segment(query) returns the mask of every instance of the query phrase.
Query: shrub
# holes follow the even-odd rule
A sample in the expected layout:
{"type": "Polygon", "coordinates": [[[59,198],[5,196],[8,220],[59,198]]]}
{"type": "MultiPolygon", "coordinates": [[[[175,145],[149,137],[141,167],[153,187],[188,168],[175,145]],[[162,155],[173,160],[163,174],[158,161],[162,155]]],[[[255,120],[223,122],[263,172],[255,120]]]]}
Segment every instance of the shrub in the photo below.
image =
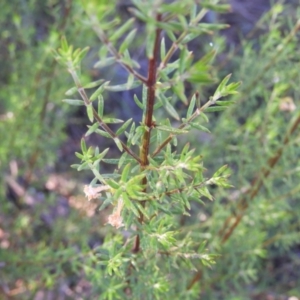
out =
{"type": "MultiPolygon", "coordinates": [[[[42,214],[44,205],[59,209],[57,202],[66,201],[54,194],[43,197],[47,200],[31,209],[16,210],[5,202],[3,232],[9,235],[9,245],[1,250],[3,274],[3,282],[13,282],[25,288],[22,296],[32,296],[42,289],[56,290],[56,298],[62,289],[76,298],[76,293],[89,299],[230,299],[243,299],[266,298],[269,293],[298,296],[297,283],[298,277],[288,265],[300,263],[295,254],[299,238],[299,223],[297,195],[297,131],[299,119],[294,99],[298,98],[296,40],[299,24],[295,8],[287,13],[289,6],[274,5],[242,42],[231,51],[219,34],[212,34],[222,28],[226,34],[226,25],[205,23],[206,14],[226,11],[229,6],[208,2],[195,5],[193,0],[167,2],[135,0],[127,5],[129,14],[121,5],[117,6],[123,13],[115,15],[116,2],[91,1],[83,5],[75,1],[71,15],[75,25],[66,27],[66,37],[75,47],[62,38],[60,49],[53,54],[63,67],[54,73],[60,76],[54,89],[56,97],[70,82],[65,77],[64,68],[68,70],[75,84],[67,90],[65,101],[87,115],[88,129],[81,141],[81,151],[75,154],[81,160],[72,166],[78,170],[88,170],[85,174],[94,178],[83,188],[90,203],[101,208],[100,216],[86,217],[79,211],[73,210],[52,222],[42,214]],[[125,120],[120,113],[112,115],[112,108],[117,102],[131,117],[125,120]],[[100,70],[89,76],[88,65],[97,56],[95,67],[100,70]],[[236,95],[237,83],[229,83],[231,71],[235,81],[242,80],[243,84],[236,95]],[[111,78],[111,70],[126,70],[116,78],[111,78]],[[95,47],[91,27],[100,40],[95,47]],[[261,33],[255,41],[251,39],[259,28],[261,33]],[[92,48],[76,49],[89,44],[92,48]],[[189,51],[196,45],[198,51],[189,51]],[[287,26],[286,14],[290,20],[287,26]]],[[[50,142],[44,127],[28,119],[36,128],[36,136],[50,142]]],[[[58,116],[65,116],[56,124],[58,132],[62,128],[68,106],[64,105],[58,116]]],[[[24,152],[24,144],[30,149],[37,139],[29,139],[18,148],[24,152]]],[[[54,29],[54,42],[46,41],[43,46],[56,48],[57,36],[54,29]]],[[[45,144],[42,152],[46,157],[49,144],[45,144]]],[[[30,169],[36,173],[42,161],[30,169]]],[[[13,156],[6,146],[1,150],[13,156]]],[[[53,84],[53,73],[46,79],[53,84]]],[[[35,102],[31,106],[38,111],[39,106],[35,102]]],[[[38,50],[47,55],[45,48],[38,50]]],[[[28,155],[17,158],[26,160],[28,155]]]]}

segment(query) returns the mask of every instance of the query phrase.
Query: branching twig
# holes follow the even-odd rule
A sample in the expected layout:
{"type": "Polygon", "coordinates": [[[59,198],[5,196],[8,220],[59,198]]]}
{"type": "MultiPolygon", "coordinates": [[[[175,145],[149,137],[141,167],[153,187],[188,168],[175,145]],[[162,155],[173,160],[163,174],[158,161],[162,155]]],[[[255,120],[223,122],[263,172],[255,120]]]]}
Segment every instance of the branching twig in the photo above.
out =
{"type": "MultiPolygon", "coordinates": [[[[68,70],[72,77],[76,85],[77,89],[83,100],[86,106],[91,105],[92,105],[90,100],[81,84],[80,80],[77,75],[76,71],[75,71],[73,66],[71,62],[68,68],[68,70]]],[[[114,139],[117,139],[118,137],[102,119],[94,108],[92,108],[94,117],[97,121],[100,126],[114,139]]],[[[140,158],[123,142],[119,140],[124,150],[125,151],[138,162],[140,163],[142,162],[140,158]]]]}
{"type": "MultiPolygon", "coordinates": [[[[214,104],[214,101],[210,100],[207,103],[200,108],[197,108],[196,110],[189,119],[187,119],[185,123],[183,123],[177,128],[181,130],[188,126],[190,122],[191,122],[203,112],[204,112],[207,107],[214,104]]],[[[153,152],[151,155],[152,158],[159,154],[162,149],[173,139],[174,135],[175,134],[170,134],[153,152]]]]}
{"type": "Polygon", "coordinates": [[[238,203],[238,211],[236,216],[231,216],[226,219],[222,227],[222,231],[219,233],[222,243],[226,242],[232,234],[235,229],[239,224],[243,217],[245,212],[249,206],[249,202],[254,199],[263,185],[264,181],[270,174],[274,167],[277,163],[281,157],[283,153],[285,148],[290,141],[290,139],[293,134],[299,126],[300,122],[300,113],[294,121],[289,129],[285,135],[282,145],[278,148],[276,152],[267,162],[266,167],[263,167],[258,174],[261,174],[257,178],[253,180],[251,187],[246,193],[242,199],[238,203]],[[233,221],[232,225],[228,225],[232,222],[233,221]]]}
{"type": "Polygon", "coordinates": [[[97,19],[95,16],[91,15],[90,16],[92,22],[92,26],[99,39],[104,43],[109,51],[115,58],[118,63],[131,74],[137,79],[144,83],[145,84],[147,84],[147,78],[146,78],[133,69],[130,65],[127,64],[122,61],[122,57],[116,49],[110,42],[109,39],[104,32],[98,25],[97,19]]]}

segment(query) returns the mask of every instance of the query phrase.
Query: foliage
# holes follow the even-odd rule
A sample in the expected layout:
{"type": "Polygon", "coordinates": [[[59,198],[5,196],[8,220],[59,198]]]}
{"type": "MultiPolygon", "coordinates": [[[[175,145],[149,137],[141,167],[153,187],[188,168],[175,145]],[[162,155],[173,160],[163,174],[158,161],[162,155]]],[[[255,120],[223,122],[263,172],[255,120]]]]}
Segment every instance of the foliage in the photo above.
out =
{"type": "MultiPolygon", "coordinates": [[[[104,243],[98,257],[98,263],[105,266],[104,275],[117,277],[117,280],[108,280],[103,298],[141,298],[143,294],[149,299],[158,298],[163,294],[172,297],[179,293],[181,297],[185,297],[187,283],[178,287],[178,279],[168,279],[178,269],[182,272],[194,270],[200,262],[208,266],[214,263],[213,255],[205,252],[203,245],[204,239],[192,239],[190,235],[182,236],[180,232],[179,215],[189,215],[192,200],[202,203],[201,198],[213,199],[208,189],[209,184],[228,188],[226,166],[222,167],[210,178],[205,178],[202,157],[196,154],[187,144],[180,150],[175,150],[177,145],[177,135],[186,134],[193,128],[203,131],[209,131],[200,123],[207,118],[206,113],[223,110],[232,102],[220,99],[235,93],[239,83],[228,83],[230,75],[226,76],[206,103],[200,106],[196,91],[190,91],[190,95],[184,92],[184,81],[200,84],[212,81],[209,71],[209,65],[214,55],[212,51],[197,61],[193,61],[192,54],[188,49],[188,42],[206,32],[227,26],[199,23],[207,11],[205,6],[201,8],[191,2],[166,4],[160,3],[134,1],[135,7],[131,11],[140,20],[145,22],[145,50],[148,60],[148,76],[145,77],[137,71],[138,63],[132,59],[129,50],[137,29],[131,29],[134,19],[130,19],[117,28],[113,13],[113,6],[88,4],[85,8],[91,25],[103,44],[100,49],[100,61],[96,63],[95,67],[103,67],[116,62],[128,71],[129,75],[126,83],[115,85],[97,80],[84,86],[81,79],[80,63],[89,49],[74,49],[63,37],[60,49],[55,54],[56,59],[67,68],[76,85],[65,93],[69,96],[78,93],[82,99],[64,99],[67,103],[86,107],[87,115],[91,123],[86,135],[96,133],[113,140],[121,153],[117,158],[107,159],[108,148],[104,150],[86,146],[85,139],[81,141],[81,153],[75,153],[82,163],[72,166],[78,170],[88,169],[93,172],[94,178],[89,186],[85,186],[85,193],[89,199],[99,198],[103,201],[100,210],[111,204],[115,207],[113,212],[108,218],[108,223],[117,229],[124,227],[130,236],[120,244],[118,235],[112,235],[107,242],[109,247],[104,243]],[[134,122],[130,119],[125,121],[105,116],[105,91],[118,91],[131,89],[142,86],[142,99],[134,98],[143,115],[139,123],[134,122]],[[178,98],[188,107],[186,114],[180,116],[174,106],[178,98]],[[103,162],[117,165],[112,173],[101,172],[103,162]],[[166,113],[181,124],[174,126],[170,119],[155,112],[164,108],[166,113]],[[166,47],[162,32],[174,42],[170,47],[166,47]],[[115,132],[108,126],[112,124],[124,123],[115,132]],[[96,88],[94,92],[88,93],[88,88],[96,88]],[[173,59],[176,49],[179,57],[173,59]],[[97,101],[97,107],[92,104],[97,101]]],[[[91,267],[89,272],[95,273],[92,278],[99,272],[91,267]]]]}
{"type": "MultiPolygon", "coordinates": [[[[87,128],[76,157],[80,160],[71,167],[93,177],[83,189],[89,201],[100,209],[100,214],[90,218],[73,209],[66,218],[59,218],[50,226],[46,226],[41,216],[46,206],[56,207],[58,195],[51,194],[33,209],[15,209],[12,203],[4,201],[1,225],[4,233],[8,232],[10,244],[1,244],[1,266],[6,272],[0,277],[3,282],[19,282],[25,289],[23,296],[33,295],[43,289],[51,289],[65,283],[74,290],[81,280],[88,281],[88,291],[77,292],[88,299],[250,299],[270,291],[299,297],[298,285],[299,277],[293,273],[287,278],[282,275],[282,260],[299,265],[295,250],[299,243],[298,166],[298,147],[297,131],[300,118],[294,100],[299,98],[297,59],[299,12],[277,3],[238,46],[231,50],[217,31],[222,30],[226,35],[226,25],[206,23],[206,15],[226,12],[229,6],[212,1],[197,3],[193,1],[131,1],[128,11],[116,14],[117,1],[73,1],[69,17],[73,22],[49,28],[44,42],[30,44],[11,58],[17,72],[9,78],[4,99],[17,99],[3,102],[1,109],[7,117],[12,110],[15,117],[5,121],[0,130],[14,143],[1,146],[1,167],[8,169],[4,161],[26,162],[20,175],[35,174],[44,161],[51,166],[55,158],[52,153],[62,139],[55,134],[65,125],[70,107],[48,99],[58,99],[69,86],[64,102],[86,114],[87,128]],[[116,112],[112,115],[112,101],[117,98],[122,108],[134,107],[128,120],[116,112]],[[30,100],[27,104],[31,116],[43,115],[43,118],[27,118],[26,102],[17,101],[19,95],[11,92],[17,88],[30,100]],[[60,49],[52,51],[61,68],[50,59],[49,48],[58,49],[58,27],[63,25],[60,49]],[[93,59],[97,72],[90,76],[86,70],[93,59]],[[39,162],[31,164],[31,157],[38,149],[39,162]],[[33,78],[32,84],[24,84],[20,78],[33,78]],[[113,79],[109,70],[120,72],[120,76],[113,79]],[[71,74],[74,84],[65,76],[65,68],[71,74]],[[35,57],[44,57],[40,64],[34,63],[35,57]],[[257,28],[262,32],[255,41],[257,28]],[[91,236],[97,236],[97,243],[92,242],[91,236]],[[44,92],[47,96],[30,96],[44,92]],[[30,137],[24,134],[30,130],[30,137]],[[92,30],[98,38],[96,42],[92,30]]],[[[63,10],[53,10],[53,1],[48,2],[52,17],[57,19],[63,10]]],[[[33,178],[29,176],[26,184],[34,184],[33,178]]],[[[35,40],[33,31],[26,41],[35,40]]],[[[26,28],[15,26],[23,34],[26,28]]],[[[15,22],[20,22],[16,13],[15,22]]]]}

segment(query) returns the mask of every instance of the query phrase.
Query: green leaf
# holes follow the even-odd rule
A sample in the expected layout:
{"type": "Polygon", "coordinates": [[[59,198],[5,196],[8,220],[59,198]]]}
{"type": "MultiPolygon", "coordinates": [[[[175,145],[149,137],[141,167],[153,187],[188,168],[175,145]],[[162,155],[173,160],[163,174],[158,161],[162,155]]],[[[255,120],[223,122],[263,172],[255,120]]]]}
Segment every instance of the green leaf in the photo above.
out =
{"type": "Polygon", "coordinates": [[[228,169],[228,165],[225,165],[223,166],[214,173],[212,177],[217,177],[221,175],[223,173],[228,169]]]}
{"type": "Polygon", "coordinates": [[[130,164],[131,163],[127,164],[124,168],[122,172],[121,179],[122,182],[126,183],[128,181],[128,177],[131,166],[130,164]]]}
{"type": "Polygon", "coordinates": [[[155,28],[155,26],[150,23],[148,23],[146,27],[146,32],[147,36],[146,41],[146,52],[148,59],[151,59],[153,56],[153,50],[155,42],[156,33],[155,28]]]}
{"type": "Polygon", "coordinates": [[[83,154],[85,154],[87,150],[85,141],[82,137],[81,142],[81,149],[83,154]]]}
{"type": "Polygon", "coordinates": [[[122,169],[121,168],[127,159],[128,157],[128,153],[126,152],[124,152],[121,156],[118,163],[118,169],[122,169]]]}
{"type": "Polygon", "coordinates": [[[99,125],[100,124],[96,123],[91,126],[88,126],[89,130],[86,132],[85,136],[87,136],[93,133],[98,129],[99,125]]]}
{"type": "Polygon", "coordinates": [[[191,144],[187,143],[186,144],[182,150],[180,155],[180,159],[182,162],[185,158],[185,157],[189,150],[190,145],[191,144]]]}
{"type": "Polygon", "coordinates": [[[222,101],[218,101],[217,100],[216,105],[220,106],[224,106],[228,107],[230,105],[235,103],[235,101],[230,100],[232,101],[226,101],[220,100],[222,101]]]}
{"type": "Polygon", "coordinates": [[[209,129],[208,129],[205,127],[194,122],[190,122],[189,125],[194,128],[204,132],[210,133],[209,129]]]}
{"type": "Polygon", "coordinates": [[[194,94],[189,105],[186,118],[189,119],[193,113],[196,101],[196,95],[194,94]]]}
{"type": "Polygon", "coordinates": [[[109,148],[106,148],[105,150],[98,154],[95,158],[97,160],[101,161],[105,156],[109,150],[109,148]]]}
{"type": "Polygon", "coordinates": [[[83,160],[84,156],[85,155],[80,154],[82,153],[75,152],[75,156],[82,160],[83,160]]]}
{"type": "Polygon", "coordinates": [[[213,107],[209,107],[205,109],[206,114],[207,113],[210,112],[214,112],[223,111],[228,107],[220,106],[211,106],[213,107]]]}
{"type": "Polygon", "coordinates": [[[136,208],[134,204],[129,198],[127,194],[127,193],[123,192],[125,193],[122,193],[122,198],[124,202],[124,206],[129,210],[132,211],[139,219],[140,215],[138,209],[136,208]]]}
{"type": "Polygon", "coordinates": [[[69,47],[65,36],[62,36],[61,41],[61,49],[66,53],[68,51],[69,47]]]}
{"type": "Polygon", "coordinates": [[[149,17],[140,11],[134,8],[131,8],[129,9],[131,13],[133,13],[136,17],[145,22],[149,19],[149,17]]]}
{"type": "Polygon", "coordinates": [[[121,45],[119,49],[119,53],[122,54],[125,50],[130,47],[135,37],[137,30],[138,29],[133,29],[127,36],[121,45]]]}
{"type": "Polygon", "coordinates": [[[78,106],[84,106],[85,104],[83,100],[75,99],[63,99],[62,101],[71,105],[78,106]]]}
{"type": "Polygon", "coordinates": [[[230,26],[226,24],[208,23],[204,23],[200,22],[194,29],[194,32],[205,32],[209,34],[213,31],[225,29],[229,27],[230,26]]]}
{"type": "Polygon", "coordinates": [[[134,95],[134,100],[138,107],[142,109],[143,111],[144,107],[142,103],[141,103],[136,95],[134,95]]]}
{"type": "Polygon", "coordinates": [[[182,102],[186,105],[188,105],[188,101],[186,96],[185,93],[185,87],[183,82],[182,81],[178,81],[177,83],[176,81],[176,84],[172,86],[172,89],[182,102]]]}
{"type": "Polygon", "coordinates": [[[77,87],[74,87],[70,88],[66,93],[65,91],[65,95],[70,96],[71,96],[77,92],[78,91],[77,87]]]}
{"type": "Polygon", "coordinates": [[[128,31],[133,24],[135,20],[136,19],[132,18],[128,20],[125,23],[115,31],[114,34],[109,37],[110,42],[111,41],[115,41],[119,39],[120,37],[124,35],[124,33],[128,31]]]}
{"type": "Polygon", "coordinates": [[[141,85],[141,82],[139,81],[134,81],[131,86],[127,86],[129,85],[127,83],[118,85],[110,86],[105,86],[105,89],[109,91],[115,92],[128,90],[133,89],[141,85]]]}
{"type": "Polygon", "coordinates": [[[141,203],[136,203],[136,204],[138,208],[146,218],[146,219],[150,219],[150,217],[148,213],[141,203]]]}
{"type": "Polygon", "coordinates": [[[93,112],[93,108],[92,104],[88,104],[90,105],[87,105],[87,114],[90,121],[91,122],[93,122],[94,118],[93,112]]]}
{"type": "Polygon", "coordinates": [[[230,78],[232,74],[228,74],[221,82],[218,87],[213,96],[213,99],[216,100],[220,98],[226,87],[226,85],[230,78]]]}
{"type": "Polygon", "coordinates": [[[105,131],[101,130],[102,129],[99,129],[95,130],[95,132],[102,136],[107,138],[111,138],[110,134],[105,131]]]}
{"type": "Polygon", "coordinates": [[[115,142],[118,148],[121,152],[123,151],[123,147],[121,142],[119,138],[114,138],[114,142],[115,142]]]}
{"type": "Polygon", "coordinates": [[[161,40],[160,53],[160,57],[161,61],[163,61],[166,55],[166,50],[165,39],[164,36],[161,40]]]}
{"type": "Polygon", "coordinates": [[[128,49],[127,48],[124,52],[123,57],[121,57],[120,61],[125,64],[129,65],[130,67],[139,69],[140,67],[139,63],[131,58],[130,53],[128,49]]]}
{"type": "Polygon", "coordinates": [[[126,131],[125,134],[128,140],[127,141],[127,145],[129,146],[131,145],[131,141],[134,135],[135,129],[135,123],[132,123],[131,127],[128,134],[126,131]]]}
{"type": "Polygon", "coordinates": [[[89,47],[85,47],[85,48],[81,50],[82,49],[78,49],[79,51],[76,55],[76,57],[74,54],[73,63],[76,65],[80,63],[86,55],[88,52],[90,48],[89,47]]]}
{"type": "Polygon", "coordinates": [[[161,125],[157,125],[159,126],[154,127],[158,130],[169,132],[175,134],[183,134],[188,132],[187,130],[179,129],[167,126],[161,125]]]}
{"type": "Polygon", "coordinates": [[[200,189],[197,189],[198,192],[202,195],[206,197],[210,200],[211,200],[212,202],[213,198],[208,189],[206,188],[208,187],[204,187],[200,189]]]}
{"type": "Polygon", "coordinates": [[[120,188],[120,186],[117,182],[112,179],[108,179],[106,182],[110,187],[116,190],[120,188]]]}
{"type": "Polygon", "coordinates": [[[86,169],[90,169],[89,164],[88,162],[85,162],[79,166],[77,170],[80,171],[86,169]]]}
{"type": "Polygon", "coordinates": [[[105,81],[103,79],[99,79],[101,80],[94,81],[87,84],[82,87],[85,89],[89,89],[94,88],[98,86],[105,81]]]}
{"type": "Polygon", "coordinates": [[[202,112],[200,112],[199,116],[203,118],[205,121],[206,122],[208,123],[209,121],[208,117],[206,116],[207,115],[202,112]]]}
{"type": "Polygon", "coordinates": [[[142,99],[143,107],[146,107],[147,105],[147,95],[148,89],[146,85],[144,84],[143,83],[142,90],[142,99]]]}
{"type": "Polygon", "coordinates": [[[114,124],[123,123],[124,121],[120,119],[112,118],[105,117],[103,120],[104,123],[109,124],[114,124]]]}
{"type": "Polygon", "coordinates": [[[195,33],[191,33],[187,34],[183,40],[182,40],[181,44],[186,44],[198,37],[201,33],[199,32],[195,33]]]}
{"type": "Polygon", "coordinates": [[[104,104],[104,100],[102,95],[99,95],[98,98],[98,115],[102,118],[103,118],[104,104]]]}
{"type": "Polygon", "coordinates": [[[186,61],[188,57],[189,53],[189,52],[185,46],[181,46],[182,50],[181,48],[179,60],[179,66],[178,70],[180,75],[183,74],[186,68],[186,61]]]}
{"type": "Polygon", "coordinates": [[[221,3],[216,4],[212,4],[208,2],[204,2],[200,4],[203,6],[201,7],[207,8],[207,9],[221,13],[225,13],[230,11],[231,7],[229,4],[219,4],[221,3]]]}
{"type": "MultiPolygon", "coordinates": [[[[118,159],[103,159],[102,161],[109,164],[118,164],[120,160],[118,159]]],[[[124,162],[134,162],[135,160],[131,158],[128,158],[125,156],[124,162]]],[[[126,153],[127,152],[123,153],[126,154],[126,153]]]]}
{"type": "Polygon", "coordinates": [[[132,121],[132,118],[128,120],[116,131],[116,135],[120,135],[125,131],[132,121]]]}
{"type": "Polygon", "coordinates": [[[120,178],[120,174],[114,173],[110,173],[108,174],[102,174],[103,178],[107,179],[111,179],[111,178],[115,179],[119,179],[120,178]]]}
{"type": "Polygon", "coordinates": [[[162,102],[164,106],[164,107],[171,116],[177,120],[181,120],[180,119],[179,115],[175,109],[170,103],[169,99],[163,94],[162,93],[158,93],[158,97],[162,102]]]}
{"type": "Polygon", "coordinates": [[[78,169],[80,165],[81,164],[73,164],[69,167],[76,169],[78,169]]]}
{"type": "Polygon", "coordinates": [[[105,86],[105,84],[101,85],[92,95],[91,94],[90,101],[94,101],[95,100],[103,93],[105,86]]]}
{"type": "Polygon", "coordinates": [[[138,140],[143,134],[145,129],[143,128],[145,127],[139,126],[136,130],[136,132],[132,138],[131,142],[133,146],[134,145],[135,145],[138,140]]]}
{"type": "Polygon", "coordinates": [[[103,68],[111,65],[115,63],[116,61],[115,57],[107,57],[104,59],[102,59],[94,64],[94,68],[103,68]]]}
{"type": "Polygon", "coordinates": [[[103,210],[107,207],[112,203],[112,198],[106,198],[102,204],[99,209],[99,211],[103,210]]]}

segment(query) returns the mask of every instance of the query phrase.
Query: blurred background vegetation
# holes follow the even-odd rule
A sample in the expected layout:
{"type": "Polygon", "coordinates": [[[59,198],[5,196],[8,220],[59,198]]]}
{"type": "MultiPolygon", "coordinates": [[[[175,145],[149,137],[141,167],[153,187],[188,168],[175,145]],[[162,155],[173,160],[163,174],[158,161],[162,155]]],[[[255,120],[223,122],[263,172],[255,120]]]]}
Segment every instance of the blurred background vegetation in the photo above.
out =
{"type": "MultiPolygon", "coordinates": [[[[214,201],[201,206],[194,204],[191,218],[182,218],[183,230],[207,240],[209,252],[221,254],[213,269],[204,268],[199,283],[199,299],[300,299],[300,239],[299,130],[289,130],[299,115],[300,83],[300,68],[299,50],[300,10],[298,1],[230,0],[232,11],[221,15],[211,11],[206,17],[205,22],[230,24],[228,29],[194,42],[194,55],[199,58],[213,48],[217,49],[217,57],[211,69],[215,84],[196,87],[204,103],[213,92],[216,85],[225,75],[232,72],[234,81],[243,81],[236,104],[223,113],[214,113],[208,125],[211,133],[198,133],[180,139],[180,143],[190,142],[203,156],[207,173],[213,173],[220,165],[228,164],[232,170],[230,180],[233,188],[229,190],[213,189],[214,201]],[[241,221],[229,239],[223,243],[218,238],[227,218],[238,213],[237,205],[243,194],[257,183],[261,177],[261,183],[245,210],[241,221]],[[270,166],[268,159],[279,158],[270,166]]],[[[126,76],[123,70],[113,67],[101,72],[93,67],[98,55],[99,41],[87,23],[80,0],[13,0],[0,4],[0,137],[0,166],[1,172],[0,207],[0,299],[98,299],[108,279],[84,272],[82,266],[111,231],[105,226],[107,211],[98,212],[98,202],[87,202],[81,189],[90,179],[88,173],[78,173],[69,167],[77,161],[74,154],[85,131],[86,114],[60,102],[66,90],[73,85],[66,71],[55,62],[50,50],[58,48],[61,36],[65,35],[75,47],[91,47],[82,69],[87,82],[104,76],[117,82],[126,76]]],[[[133,92],[108,95],[110,113],[125,118],[141,114],[132,99],[133,92]]],[[[121,21],[130,17],[129,9],[131,1],[116,1],[116,11],[121,21]]],[[[141,35],[136,42],[134,56],[142,66],[146,66],[141,50],[143,40],[141,35]]],[[[87,138],[87,143],[108,147],[106,139],[92,136],[87,138]]],[[[137,22],[139,30],[143,25],[137,22]]]]}

